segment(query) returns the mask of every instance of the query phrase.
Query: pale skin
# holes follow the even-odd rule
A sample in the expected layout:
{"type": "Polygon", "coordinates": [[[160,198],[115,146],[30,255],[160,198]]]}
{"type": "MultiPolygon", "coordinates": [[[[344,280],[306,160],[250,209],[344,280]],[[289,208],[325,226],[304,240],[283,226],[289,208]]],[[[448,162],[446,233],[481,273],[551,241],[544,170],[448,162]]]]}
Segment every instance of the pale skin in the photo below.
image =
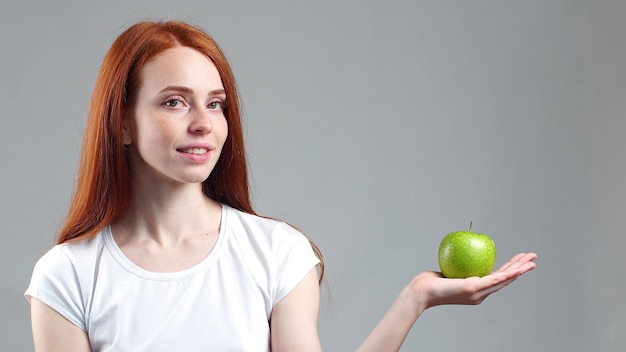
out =
{"type": "MultiPolygon", "coordinates": [[[[194,266],[209,254],[217,239],[221,218],[220,205],[202,194],[201,184],[214,167],[228,132],[222,106],[226,98],[219,74],[211,61],[194,49],[178,47],[164,51],[146,64],[142,71],[142,84],[133,102],[133,109],[125,121],[124,143],[129,147],[133,172],[131,208],[125,216],[111,224],[115,241],[130,260],[147,270],[161,272],[175,272],[194,266]]],[[[521,254],[514,257],[495,272],[482,278],[445,279],[437,272],[425,272],[418,275],[406,286],[357,351],[398,351],[416,320],[428,308],[445,304],[479,304],[489,295],[503,288],[525,273],[535,268],[536,254],[521,254]]],[[[294,289],[273,308],[270,321],[272,351],[322,351],[317,329],[320,295],[317,271],[313,268],[294,289]]],[[[45,304],[33,298],[31,302],[31,317],[35,351],[90,351],[87,333],[76,326],[45,304]]]]}

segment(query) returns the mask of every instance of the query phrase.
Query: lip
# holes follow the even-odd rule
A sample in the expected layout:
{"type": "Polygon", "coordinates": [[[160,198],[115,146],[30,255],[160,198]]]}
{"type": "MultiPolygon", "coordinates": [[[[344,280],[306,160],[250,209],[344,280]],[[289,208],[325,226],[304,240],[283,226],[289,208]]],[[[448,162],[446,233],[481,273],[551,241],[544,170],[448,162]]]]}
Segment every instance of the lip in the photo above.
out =
{"type": "Polygon", "coordinates": [[[177,152],[186,159],[192,162],[197,163],[201,163],[205,162],[211,158],[212,153],[215,149],[215,147],[209,144],[191,144],[176,148],[177,152]]]}

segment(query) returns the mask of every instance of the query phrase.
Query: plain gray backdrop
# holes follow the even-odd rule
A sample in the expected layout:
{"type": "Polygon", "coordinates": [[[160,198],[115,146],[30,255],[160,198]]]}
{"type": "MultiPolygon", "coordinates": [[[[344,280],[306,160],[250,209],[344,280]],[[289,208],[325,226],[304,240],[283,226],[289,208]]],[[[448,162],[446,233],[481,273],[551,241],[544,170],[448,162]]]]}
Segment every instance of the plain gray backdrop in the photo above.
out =
{"type": "Polygon", "coordinates": [[[539,253],[537,269],[476,307],[437,307],[427,311],[415,325],[404,346],[405,351],[622,351],[626,342],[626,215],[626,138],[626,1],[544,1],[287,1],[95,1],[15,1],[0,12],[2,126],[0,131],[1,193],[0,225],[4,242],[0,250],[0,339],[3,351],[32,351],[28,302],[23,297],[34,263],[51,245],[70,199],[89,98],[102,58],[115,37],[138,19],[182,19],[201,26],[221,43],[234,68],[244,104],[255,207],[262,214],[282,218],[302,228],[319,244],[327,259],[327,275],[319,323],[322,342],[327,351],[353,351],[412,277],[422,271],[437,270],[437,246],[447,232],[466,228],[471,219],[475,230],[491,235],[498,248],[498,266],[520,250],[539,253]]]}

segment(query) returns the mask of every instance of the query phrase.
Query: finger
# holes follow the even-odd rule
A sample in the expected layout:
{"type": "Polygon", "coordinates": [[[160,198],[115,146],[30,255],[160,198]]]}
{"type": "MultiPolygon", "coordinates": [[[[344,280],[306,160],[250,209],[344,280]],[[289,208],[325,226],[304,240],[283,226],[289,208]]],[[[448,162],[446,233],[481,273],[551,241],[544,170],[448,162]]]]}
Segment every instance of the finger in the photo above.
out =
{"type": "MultiPolygon", "coordinates": [[[[532,263],[534,269],[535,263],[534,265],[534,261],[537,257],[538,256],[534,253],[527,253],[516,261],[512,263],[511,264],[506,270],[519,270],[523,267],[527,267],[527,263],[532,263]]],[[[522,271],[525,272],[529,270],[527,270],[522,271]]]]}
{"type": "Polygon", "coordinates": [[[500,268],[498,271],[504,271],[508,269],[514,263],[518,261],[527,254],[525,253],[519,253],[516,255],[507,262],[502,266],[500,268]]]}
{"type": "Polygon", "coordinates": [[[533,261],[537,258],[537,254],[533,253],[519,253],[501,267],[498,272],[509,270],[516,269],[525,264],[533,261]]]}
{"type": "Polygon", "coordinates": [[[479,291],[478,292],[479,296],[483,297],[483,299],[490,295],[491,294],[496,292],[504,288],[517,279],[520,276],[515,276],[511,278],[506,279],[508,280],[501,281],[496,284],[490,285],[486,287],[479,291]]]}
{"type": "Polygon", "coordinates": [[[476,292],[474,296],[474,300],[479,303],[490,295],[506,287],[525,273],[534,269],[536,265],[533,261],[537,256],[534,253],[526,254],[513,263],[521,263],[515,268],[511,266],[503,271],[496,272],[490,275],[480,278],[475,288],[476,292]]]}
{"type": "Polygon", "coordinates": [[[536,263],[535,263],[532,261],[524,263],[519,269],[520,273],[521,274],[519,275],[524,274],[529,271],[534,270],[536,267],[536,263]]]}
{"type": "MultiPolygon", "coordinates": [[[[504,284],[505,286],[519,277],[528,272],[536,268],[536,264],[532,261],[527,261],[513,267],[513,265],[507,269],[503,271],[499,271],[487,276],[483,277],[479,285],[479,290],[486,289],[490,287],[498,287],[504,284]]],[[[531,255],[529,258],[533,258],[531,255]]],[[[499,289],[503,287],[497,288],[499,289]]]]}
{"type": "Polygon", "coordinates": [[[532,253],[527,253],[526,258],[527,261],[535,261],[538,257],[539,256],[535,253],[530,252],[532,253]]]}
{"type": "Polygon", "coordinates": [[[484,288],[492,286],[499,285],[500,283],[508,281],[517,278],[521,273],[516,270],[506,269],[508,270],[499,271],[484,277],[480,279],[485,279],[481,283],[484,288]]]}
{"type": "Polygon", "coordinates": [[[493,274],[491,278],[487,276],[483,278],[489,278],[490,280],[485,283],[484,289],[489,291],[494,292],[508,285],[526,273],[536,268],[536,263],[530,261],[522,264],[515,269],[511,268],[505,271],[493,274]]]}
{"type": "Polygon", "coordinates": [[[490,294],[499,290],[507,286],[518,278],[522,275],[529,270],[507,270],[501,272],[495,273],[481,278],[481,282],[477,286],[477,291],[483,294],[490,294]]]}

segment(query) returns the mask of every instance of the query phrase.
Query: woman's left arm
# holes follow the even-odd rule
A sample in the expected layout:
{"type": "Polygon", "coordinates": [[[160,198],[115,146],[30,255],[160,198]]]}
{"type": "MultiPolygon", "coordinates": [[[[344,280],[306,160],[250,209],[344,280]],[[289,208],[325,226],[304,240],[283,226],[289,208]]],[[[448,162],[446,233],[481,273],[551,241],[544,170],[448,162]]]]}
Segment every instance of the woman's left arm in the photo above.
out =
{"type": "Polygon", "coordinates": [[[273,352],[290,351],[317,352],[322,351],[317,329],[320,300],[320,291],[317,272],[317,268],[313,268],[291,292],[275,305],[272,312],[270,324],[271,330],[271,346],[273,352]]]}
{"type": "Polygon", "coordinates": [[[489,295],[502,289],[537,266],[534,262],[537,257],[536,253],[520,253],[511,259],[498,270],[489,275],[482,277],[472,277],[465,279],[451,279],[443,278],[441,273],[435,272],[425,272],[418,274],[402,292],[357,351],[361,352],[370,351],[399,351],[412,326],[424,310],[434,306],[455,304],[464,305],[478,305],[489,295]]]}

